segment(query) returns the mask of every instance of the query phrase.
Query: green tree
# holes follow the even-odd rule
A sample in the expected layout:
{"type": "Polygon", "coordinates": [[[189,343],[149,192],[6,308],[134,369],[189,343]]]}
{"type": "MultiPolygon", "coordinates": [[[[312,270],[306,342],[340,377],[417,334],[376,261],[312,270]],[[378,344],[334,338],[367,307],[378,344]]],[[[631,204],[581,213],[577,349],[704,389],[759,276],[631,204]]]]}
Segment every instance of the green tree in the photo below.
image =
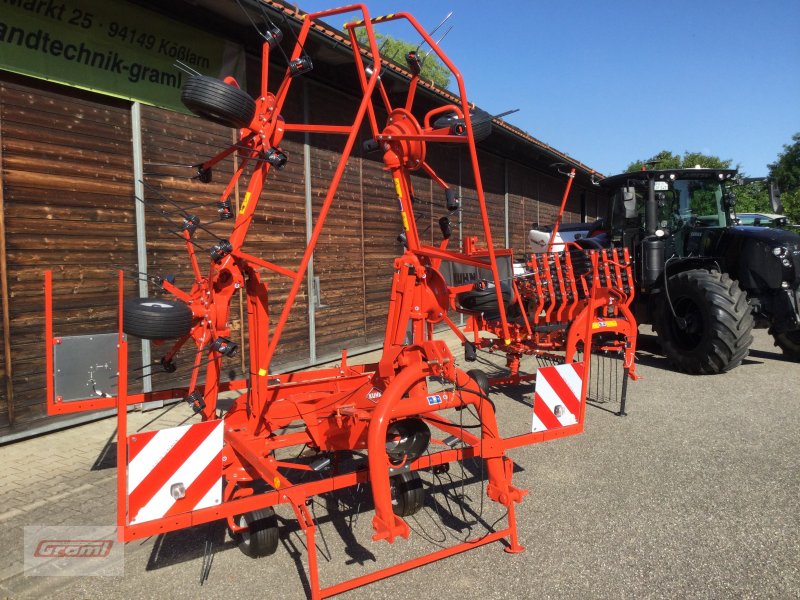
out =
{"type": "Polygon", "coordinates": [[[788,216],[791,223],[797,224],[800,223],[800,188],[799,188],[789,192],[785,192],[781,194],[781,201],[783,208],[784,215],[788,216]]]}
{"type": "Polygon", "coordinates": [[[698,165],[704,168],[718,168],[722,169],[731,168],[732,159],[722,159],[716,156],[706,155],[699,152],[691,152],[687,151],[681,156],[673,153],[667,150],[663,150],[647,160],[640,160],[633,162],[628,165],[627,172],[636,171],[641,170],[646,165],[648,169],[671,169],[692,168],[698,165]]]}
{"type": "Polygon", "coordinates": [[[772,212],[769,196],[768,183],[762,180],[745,183],[742,185],[734,187],[733,190],[736,196],[736,211],[741,213],[758,212],[772,212]]]}
{"type": "Polygon", "coordinates": [[[793,143],[784,146],[775,163],[769,164],[769,179],[776,183],[781,193],[781,201],[783,205],[784,213],[793,223],[800,223],[800,132],[792,136],[793,143]]]}
{"type": "MultiPolygon", "coordinates": [[[[442,89],[447,89],[451,79],[451,72],[438,58],[433,52],[425,57],[424,53],[419,53],[422,64],[420,75],[421,79],[442,89]]],[[[405,58],[408,53],[417,50],[417,45],[380,33],[375,33],[377,43],[381,51],[382,57],[398,63],[406,67],[407,65],[405,58]]],[[[363,28],[359,28],[357,35],[358,42],[368,46],[366,32],[363,28]]]]}

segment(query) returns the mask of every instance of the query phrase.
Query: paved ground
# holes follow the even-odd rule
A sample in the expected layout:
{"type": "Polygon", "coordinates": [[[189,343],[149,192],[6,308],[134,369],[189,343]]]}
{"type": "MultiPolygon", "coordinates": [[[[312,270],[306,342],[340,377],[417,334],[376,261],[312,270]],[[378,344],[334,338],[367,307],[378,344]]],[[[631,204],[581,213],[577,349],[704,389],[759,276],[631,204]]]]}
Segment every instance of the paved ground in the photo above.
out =
{"type": "MultiPolygon", "coordinates": [[[[496,598],[519,597],[572,598],[709,598],[732,597],[800,598],[800,392],[800,365],[783,361],[762,330],[746,363],[729,374],[712,377],[687,377],[669,372],[662,357],[652,353],[654,338],[642,335],[638,369],[643,379],[629,387],[629,417],[615,417],[611,403],[589,408],[585,434],[512,451],[520,468],[514,483],[531,491],[518,509],[521,541],[528,549],[520,555],[508,555],[495,543],[345,594],[342,598],[496,598]]],[[[253,560],[243,555],[215,524],[126,545],[124,578],[26,577],[22,572],[22,527],[30,524],[111,524],[114,520],[114,418],[0,448],[0,594],[15,598],[201,598],[234,597],[303,598],[306,590],[299,569],[305,550],[288,512],[282,509],[282,546],[272,558],[253,560]],[[201,588],[199,581],[205,539],[213,539],[216,550],[208,581],[201,588]]],[[[481,507],[480,470],[465,470],[466,520],[459,507],[462,473],[453,470],[454,485],[431,478],[425,510],[410,520],[412,538],[390,546],[370,542],[372,513],[366,493],[319,499],[312,505],[322,533],[318,538],[323,584],[330,584],[481,532],[480,523],[465,528],[464,521],[491,523],[504,515],[490,502],[481,507]]],[[[521,388],[494,395],[504,432],[521,432],[529,424],[528,391],[521,388]]],[[[152,423],[159,413],[131,414],[131,430],[175,425],[190,416],[182,404],[152,423]]]]}

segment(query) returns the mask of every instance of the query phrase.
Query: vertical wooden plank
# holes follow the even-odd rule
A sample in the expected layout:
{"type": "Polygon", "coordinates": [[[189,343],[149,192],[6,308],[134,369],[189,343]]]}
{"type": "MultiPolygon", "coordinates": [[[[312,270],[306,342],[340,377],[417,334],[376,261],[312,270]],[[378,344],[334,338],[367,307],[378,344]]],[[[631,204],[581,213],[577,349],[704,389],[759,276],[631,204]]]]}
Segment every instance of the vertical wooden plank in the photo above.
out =
{"type": "Polygon", "coordinates": [[[2,105],[0,103],[0,290],[2,305],[3,353],[4,374],[6,395],[5,400],[5,405],[7,422],[10,427],[14,427],[13,367],[11,357],[10,320],[8,282],[6,246],[5,204],[3,188],[3,135],[2,128],[3,124],[2,105]]]}

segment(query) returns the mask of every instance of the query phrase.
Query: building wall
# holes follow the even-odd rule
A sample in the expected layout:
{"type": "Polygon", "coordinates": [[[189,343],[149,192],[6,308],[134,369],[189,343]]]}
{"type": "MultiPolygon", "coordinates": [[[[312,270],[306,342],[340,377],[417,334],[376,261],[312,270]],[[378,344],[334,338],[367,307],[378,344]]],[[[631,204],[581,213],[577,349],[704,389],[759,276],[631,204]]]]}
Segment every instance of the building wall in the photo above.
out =
{"type": "MultiPolygon", "coordinates": [[[[126,295],[138,295],[135,202],[144,201],[149,275],[174,274],[179,285],[189,288],[192,278],[183,241],[174,234],[176,204],[196,215],[209,230],[196,233],[198,252],[212,245],[214,236],[227,237],[232,222],[217,222],[216,202],[235,167],[232,158],[216,166],[213,183],[199,183],[190,167],[231,142],[233,131],[187,115],[145,105],[141,110],[141,131],[145,178],[144,198],[134,199],[131,104],[0,72],[0,178],[6,234],[9,330],[4,330],[0,353],[10,344],[13,403],[9,408],[8,386],[0,386],[0,436],[45,423],[44,330],[42,281],[44,268],[53,270],[56,337],[116,330],[117,269],[126,269],[126,295]]],[[[396,239],[402,228],[390,179],[378,155],[363,155],[359,142],[345,172],[314,256],[312,276],[319,278],[320,306],[316,307],[314,341],[310,340],[308,280],[304,282],[272,369],[296,366],[376,342],[382,338],[394,258],[403,250],[396,239]]],[[[291,135],[282,144],[290,160],[285,170],[271,173],[244,251],[295,269],[307,243],[307,197],[315,221],[343,145],[343,136],[291,135]]],[[[481,175],[495,244],[504,245],[507,219],[510,246],[523,252],[531,223],[551,224],[567,180],[480,150],[481,175]]],[[[482,231],[474,179],[465,149],[430,147],[428,162],[462,195],[463,211],[453,217],[453,246],[482,231]]],[[[310,80],[305,82],[306,110],[312,122],[347,121],[355,99],[310,80]]],[[[438,220],[445,212],[444,195],[427,176],[413,175],[417,218],[423,237],[434,243],[440,239],[438,220]]],[[[192,351],[187,348],[179,355],[177,374],[153,376],[153,388],[173,387],[192,373],[192,351]]],[[[287,278],[266,273],[274,320],[289,288],[287,278]]],[[[580,193],[586,192],[591,219],[598,203],[591,192],[574,185],[565,222],[580,220],[580,193]]],[[[234,339],[246,345],[246,325],[236,297],[230,312],[234,339]]],[[[132,339],[130,375],[134,390],[141,386],[140,346],[132,339]]],[[[226,362],[225,377],[239,377],[248,370],[244,357],[226,362]]],[[[293,105],[287,118],[301,119],[304,107],[293,105]]],[[[0,367],[6,377],[4,354],[0,354],[0,367]]]]}

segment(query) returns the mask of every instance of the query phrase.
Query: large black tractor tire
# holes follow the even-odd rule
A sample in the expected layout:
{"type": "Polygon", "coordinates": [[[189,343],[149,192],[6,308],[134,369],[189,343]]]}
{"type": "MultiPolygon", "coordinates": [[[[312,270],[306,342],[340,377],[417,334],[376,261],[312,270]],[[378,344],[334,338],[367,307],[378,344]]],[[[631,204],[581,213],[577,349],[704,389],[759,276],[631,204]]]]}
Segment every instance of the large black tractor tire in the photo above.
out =
{"type": "Polygon", "coordinates": [[[683,327],[675,318],[663,296],[657,311],[654,326],[664,353],[675,369],[692,374],[716,374],[725,372],[739,365],[746,356],[753,339],[752,334],[754,322],[746,296],[737,283],[726,274],[701,270],[691,270],[670,276],[668,292],[676,315],[686,321],[683,327]]]}
{"type": "Polygon", "coordinates": [[[131,298],[126,300],[123,305],[123,331],[130,335],[144,339],[156,340],[180,338],[189,333],[192,327],[193,317],[191,309],[184,302],[151,298],[131,298]]]}
{"type": "Polygon", "coordinates": [[[413,471],[406,471],[390,478],[392,505],[393,512],[398,516],[403,517],[413,515],[421,509],[424,503],[424,489],[422,480],[419,474],[413,471]]]}
{"type": "Polygon", "coordinates": [[[272,508],[264,508],[239,516],[237,525],[248,528],[236,535],[240,550],[249,557],[256,558],[271,555],[276,551],[279,541],[279,532],[277,518],[272,508]]]}
{"type": "Polygon", "coordinates": [[[181,97],[182,103],[195,114],[207,120],[227,127],[240,128],[247,127],[252,120],[256,109],[256,103],[245,91],[216,78],[204,76],[193,76],[188,79],[182,90],[181,97]]]}
{"type": "Polygon", "coordinates": [[[800,362],[800,330],[786,332],[773,334],[774,341],[776,346],[780,347],[786,357],[791,360],[800,362]]]}

